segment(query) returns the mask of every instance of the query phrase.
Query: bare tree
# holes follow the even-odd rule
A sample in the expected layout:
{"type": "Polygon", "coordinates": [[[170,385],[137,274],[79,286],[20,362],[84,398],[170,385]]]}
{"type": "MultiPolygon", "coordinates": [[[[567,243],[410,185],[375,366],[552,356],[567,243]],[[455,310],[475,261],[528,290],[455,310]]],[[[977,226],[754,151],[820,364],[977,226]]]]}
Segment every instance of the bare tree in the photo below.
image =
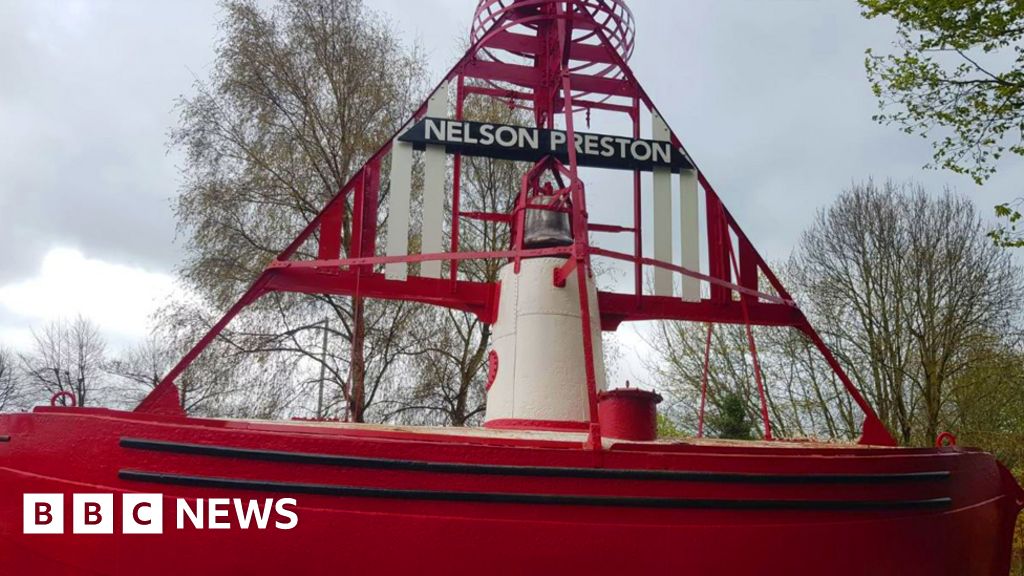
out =
{"type": "MultiPolygon", "coordinates": [[[[171,346],[172,339],[166,334],[160,334],[153,332],[143,340],[121,351],[116,357],[109,359],[104,368],[112,377],[108,387],[115,394],[116,402],[127,409],[136,406],[151,389],[155,387],[183,353],[171,346]]],[[[186,375],[179,384],[179,395],[184,396],[185,392],[191,390],[192,379],[186,375]]],[[[203,373],[208,373],[208,368],[203,373]]]]}
{"type": "Polygon", "coordinates": [[[20,408],[23,400],[24,393],[21,375],[18,373],[14,354],[8,349],[0,347],[0,412],[20,408]]]}
{"type": "MultiPolygon", "coordinates": [[[[258,327],[264,318],[242,319],[230,333],[212,343],[176,381],[181,406],[187,413],[205,416],[262,417],[272,418],[284,416],[289,412],[301,412],[303,377],[308,371],[301,354],[281,353],[270,347],[259,348],[266,336],[253,336],[243,331],[254,322],[258,327]]],[[[162,375],[184,355],[216,319],[218,313],[196,301],[182,301],[169,305],[158,313],[159,322],[150,340],[138,348],[128,350],[113,371],[131,386],[148,388],[152,384],[151,373],[162,375]]],[[[337,352],[333,351],[329,359],[337,357],[337,352]]],[[[284,332],[294,334],[293,329],[284,332]]]]}
{"type": "MultiPolygon", "coordinates": [[[[754,327],[759,360],[773,430],[780,436],[851,438],[858,434],[859,429],[854,407],[837,379],[811,344],[798,331],[778,328],[754,327]]],[[[683,322],[659,322],[648,335],[649,346],[659,353],[647,360],[646,364],[659,388],[666,393],[666,402],[660,407],[684,432],[693,434],[697,432],[704,375],[704,359],[708,325],[683,322]]],[[[741,326],[715,326],[712,331],[707,377],[707,393],[705,403],[705,435],[716,436],[727,432],[721,428],[737,424],[737,405],[756,436],[761,431],[759,398],[745,329],[741,326]]]]}
{"type": "Polygon", "coordinates": [[[822,213],[803,237],[793,262],[808,300],[805,307],[879,411],[879,415],[903,443],[930,443],[945,422],[946,404],[950,399],[950,383],[969,367],[972,348],[992,334],[1007,332],[1019,313],[1023,295],[1020,271],[1008,255],[986,241],[984,226],[970,201],[948,192],[931,197],[920,186],[886,183],[879,187],[870,181],[847,190],[830,209],[822,213]]]}
{"type": "MultiPolygon", "coordinates": [[[[1024,293],[1020,270],[1008,255],[986,241],[985,228],[970,202],[948,192],[931,197],[918,186],[868,183],[851,187],[814,221],[781,274],[797,301],[894,435],[904,444],[930,444],[943,427],[966,423],[961,404],[970,398],[977,405],[979,367],[1006,360],[1007,336],[1019,322],[1024,293]]],[[[860,414],[836,377],[803,335],[795,330],[754,327],[772,425],[783,435],[854,437],[859,429],[860,414]]],[[[706,332],[703,326],[663,322],[652,335],[653,348],[660,352],[651,367],[670,394],[669,411],[692,433],[699,404],[706,332]]],[[[742,398],[746,415],[756,422],[758,411],[749,354],[742,330],[735,327],[715,327],[708,371],[708,415],[721,411],[723,399],[742,398]]],[[[994,383],[983,388],[992,392],[994,383]]]]}
{"type": "Polygon", "coordinates": [[[428,308],[420,311],[415,324],[409,326],[411,340],[417,342],[403,363],[403,379],[400,384],[402,392],[390,395],[380,408],[385,412],[383,419],[409,424],[462,426],[476,421],[485,409],[485,379],[486,353],[490,336],[489,327],[471,314],[448,309],[428,308]]]}
{"type": "Polygon", "coordinates": [[[79,406],[86,406],[88,401],[96,403],[94,396],[103,389],[105,373],[103,369],[105,364],[106,344],[96,324],[80,316],[73,321],[61,320],[52,322],[41,329],[33,332],[35,342],[33,352],[22,356],[22,362],[29,392],[37,397],[64,392],[73,393],[79,406]]]}
{"type": "MultiPolygon", "coordinates": [[[[185,183],[175,208],[181,228],[189,240],[189,254],[180,276],[204,300],[197,310],[227,308],[261,270],[319,211],[369,155],[394,132],[411,111],[416,96],[422,92],[423,62],[419,54],[403,47],[391,27],[359,0],[283,0],[266,9],[252,0],[228,0],[224,3],[223,36],[210,79],[197,83],[195,95],[180,101],[181,123],[172,134],[172,143],[186,152],[185,183]]],[[[306,297],[280,294],[268,296],[235,322],[221,338],[241,374],[276,353],[298,370],[278,385],[300,389],[321,362],[340,402],[336,412],[358,422],[364,419],[401,347],[395,340],[411,306],[334,297],[306,297]],[[319,352],[323,319],[330,318],[332,348],[327,356],[319,352]]],[[[203,386],[208,392],[227,393],[233,386],[203,386]]],[[[184,320],[171,309],[165,315],[165,324],[184,320]]],[[[350,223],[343,225],[343,246],[348,247],[350,223]]],[[[211,314],[190,314],[192,319],[215,320],[211,314]]],[[[252,411],[265,412],[253,398],[252,411]]],[[[271,402],[281,409],[280,397],[271,402]]],[[[306,246],[299,254],[310,255],[306,246]]]]}
{"type": "Polygon", "coordinates": [[[142,390],[154,388],[172,365],[176,358],[163,341],[152,335],[122,352],[119,357],[109,361],[106,367],[107,371],[137,388],[142,390]]]}

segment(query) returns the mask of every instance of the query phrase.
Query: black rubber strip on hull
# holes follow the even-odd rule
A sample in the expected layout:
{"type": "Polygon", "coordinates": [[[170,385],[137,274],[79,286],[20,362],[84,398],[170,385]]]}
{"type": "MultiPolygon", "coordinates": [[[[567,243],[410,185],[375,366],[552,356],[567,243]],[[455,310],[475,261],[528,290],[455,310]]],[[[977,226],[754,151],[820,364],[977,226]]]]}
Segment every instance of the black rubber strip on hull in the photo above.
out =
{"type": "Polygon", "coordinates": [[[10,440],[10,436],[8,435],[0,435],[0,442],[9,442],[10,440]]]}
{"type": "Polygon", "coordinates": [[[121,470],[118,477],[123,480],[182,486],[345,497],[483,503],[612,507],[675,509],[783,510],[832,511],[871,511],[933,509],[943,509],[951,506],[951,499],[947,497],[919,500],[854,501],[836,500],[763,500],[693,499],[546,494],[441,491],[379,488],[212,477],[194,476],[130,470],[121,470]]]}
{"type": "Polygon", "coordinates": [[[326,454],[277,451],[127,438],[121,438],[120,445],[125,448],[182,454],[299,464],[311,464],[355,468],[465,474],[604,479],[645,480],[768,484],[869,484],[895,482],[947,480],[950,475],[949,471],[893,473],[837,474],[778,474],[695,471],[615,469],[477,464],[372,458],[326,454]]]}

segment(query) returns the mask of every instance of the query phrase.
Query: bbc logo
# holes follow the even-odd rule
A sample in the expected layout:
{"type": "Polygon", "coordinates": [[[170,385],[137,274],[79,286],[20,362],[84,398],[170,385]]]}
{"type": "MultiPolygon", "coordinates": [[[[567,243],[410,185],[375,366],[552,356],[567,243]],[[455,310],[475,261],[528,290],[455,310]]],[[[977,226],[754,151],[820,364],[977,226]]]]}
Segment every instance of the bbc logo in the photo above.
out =
{"type": "MultiPolygon", "coordinates": [[[[114,494],[88,493],[74,493],[72,497],[72,534],[114,534],[114,494]]],[[[23,534],[63,534],[65,527],[65,495],[58,493],[36,493],[23,495],[23,534]]],[[[161,534],[163,530],[163,496],[159,494],[133,494],[127,493],[122,495],[122,515],[121,532],[125,534],[161,534]]]]}

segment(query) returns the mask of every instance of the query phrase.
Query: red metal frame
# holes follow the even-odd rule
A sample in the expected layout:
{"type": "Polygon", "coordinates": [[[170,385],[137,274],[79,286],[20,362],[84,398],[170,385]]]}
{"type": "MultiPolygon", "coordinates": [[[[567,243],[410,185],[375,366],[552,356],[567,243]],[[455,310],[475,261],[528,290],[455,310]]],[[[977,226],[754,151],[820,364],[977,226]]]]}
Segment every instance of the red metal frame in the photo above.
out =
{"type": "MultiPolygon", "coordinates": [[[[566,258],[551,282],[579,279],[583,334],[588,335],[590,257],[621,259],[635,270],[635,290],[624,293],[597,292],[601,328],[613,331],[623,320],[680,319],[707,323],[702,396],[706,401],[712,325],[719,322],[745,325],[755,359],[752,325],[789,326],[801,330],[818,347],[867,416],[862,442],[886,443],[892,439],[702,176],[708,207],[709,274],[642,257],[639,175],[634,174],[632,227],[590,225],[575,159],[542,161],[525,180],[511,214],[461,212],[460,158],[453,181],[452,242],[446,253],[381,256],[376,247],[381,161],[391,144],[383,146],[133,413],[110,409],[53,406],[0,416],[0,572],[7,574],[234,574],[321,573],[325,566],[343,566],[352,573],[475,572],[596,574],[665,573],[726,574],[911,574],[1004,575],[1009,571],[1013,528],[1024,501],[1024,490],[991,455],[966,447],[891,448],[812,442],[648,441],[655,433],[657,395],[631,388],[604,393],[597,421],[491,420],[500,430],[304,423],[184,417],[173,381],[241,309],[270,291],[294,291],[405,299],[461,309],[493,322],[500,287],[459,278],[459,263],[469,258],[517,259],[556,255],[566,258]],[[526,208],[540,204],[537,193],[571,216],[572,246],[524,250],[521,221],[526,208]],[[653,267],[697,278],[712,288],[699,303],[642,293],[642,272],[653,267]],[[478,218],[511,226],[511,245],[488,253],[459,250],[459,219],[478,218]],[[393,280],[380,273],[384,263],[449,261],[448,275],[393,280]],[[82,504],[104,497],[108,534],[77,534],[82,504]],[[129,497],[161,497],[152,507],[161,536],[130,534],[128,517],[144,525],[129,497]],[[634,233],[632,255],[590,246],[588,232],[634,233]],[[253,505],[289,504],[296,518],[286,530],[270,514],[264,527],[253,505]],[[47,512],[35,507],[35,524],[61,528],[64,534],[31,534],[30,496],[60,497],[47,512]],[[183,503],[205,520],[186,519],[172,511],[183,503]],[[509,543],[529,543],[527,554],[508,554],[509,543]]],[[[559,112],[573,132],[573,111],[599,109],[628,114],[639,136],[640,103],[650,104],[624,63],[631,45],[631,21],[620,0],[483,0],[479,37],[448,78],[456,80],[457,116],[468,93],[516,99],[534,108],[538,125],[550,127],[559,112]],[[491,28],[531,37],[537,84],[504,92],[468,72],[480,54],[502,50],[491,28]],[[624,98],[579,88],[574,54],[594,63],[601,79],[623,82],[634,92],[624,98]],[[605,34],[624,38],[618,43],[600,40],[605,34]],[[581,36],[599,40],[577,47],[581,36]]],[[[587,381],[593,398],[595,343],[586,340],[587,381]]],[[[493,352],[488,363],[493,378],[497,358],[493,352]]]]}
{"type": "MultiPolygon", "coordinates": [[[[551,157],[540,161],[523,178],[519,199],[512,215],[461,212],[461,156],[455,155],[452,194],[451,244],[448,253],[379,257],[376,248],[381,161],[391,148],[390,138],[261,274],[240,299],[164,378],[153,397],[165,395],[176,379],[242,309],[270,291],[283,291],[333,294],[418,301],[474,313],[487,323],[495,320],[498,286],[458,278],[461,259],[506,258],[517,264],[524,256],[567,255],[567,265],[555,272],[555,284],[563,285],[569,274],[576,272],[581,303],[588,395],[592,423],[597,424],[597,392],[585,277],[592,275],[590,256],[608,257],[633,263],[635,288],[631,294],[598,292],[602,330],[614,330],[621,322],[656,319],[745,324],[754,363],[765,437],[771,439],[770,419],[751,325],[789,326],[802,331],[819,350],[865,415],[861,443],[896,445],[887,430],[723,204],[706,176],[698,171],[698,180],[706,194],[708,274],[643,256],[640,172],[633,172],[633,226],[627,227],[589,224],[585,190],[579,178],[574,146],[569,146],[568,166],[551,157]],[[552,173],[570,213],[575,240],[571,247],[540,250],[523,249],[522,227],[530,195],[540,187],[540,177],[552,173]],[[710,296],[697,303],[643,293],[643,267],[659,267],[709,283],[710,296]],[[497,252],[460,252],[460,219],[474,218],[510,224],[513,241],[509,250],[497,252]],[[448,276],[443,280],[410,276],[406,281],[387,280],[377,269],[388,262],[422,262],[431,260],[449,261],[448,276]],[[590,246],[589,231],[631,233],[635,236],[631,255],[590,246]],[[297,250],[318,232],[317,259],[300,259],[297,250]],[[351,220],[348,246],[341,241],[347,219],[351,220]],[[759,290],[762,276],[775,295],[759,290]],[[345,213],[351,199],[352,214],[345,213]]],[[[627,64],[634,45],[633,17],[622,0],[481,0],[473,20],[470,48],[439,84],[455,83],[455,118],[462,119],[465,99],[472,95],[498,98],[512,106],[532,110],[537,127],[554,128],[556,115],[562,115],[569,142],[574,142],[574,114],[595,109],[624,114],[632,121],[632,136],[640,137],[641,103],[650,113],[657,110],[627,64]]],[[[419,120],[427,114],[424,102],[410,120],[419,120]]],[[[672,144],[685,151],[675,132],[670,133],[672,144]]],[[[703,429],[704,391],[702,394],[700,433],[703,429]]],[[[139,409],[155,405],[148,399],[139,409]]]]}

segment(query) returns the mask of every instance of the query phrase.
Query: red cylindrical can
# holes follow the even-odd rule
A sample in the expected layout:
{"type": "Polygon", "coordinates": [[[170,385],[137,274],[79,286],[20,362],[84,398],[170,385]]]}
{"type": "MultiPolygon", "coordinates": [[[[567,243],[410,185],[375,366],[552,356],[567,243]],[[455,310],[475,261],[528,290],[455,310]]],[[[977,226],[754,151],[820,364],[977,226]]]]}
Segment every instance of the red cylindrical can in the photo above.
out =
{"type": "Polygon", "coordinates": [[[662,401],[662,397],[655,392],[631,388],[620,388],[600,393],[598,400],[598,412],[602,436],[637,441],[649,441],[657,438],[657,412],[656,405],[662,401]]]}

